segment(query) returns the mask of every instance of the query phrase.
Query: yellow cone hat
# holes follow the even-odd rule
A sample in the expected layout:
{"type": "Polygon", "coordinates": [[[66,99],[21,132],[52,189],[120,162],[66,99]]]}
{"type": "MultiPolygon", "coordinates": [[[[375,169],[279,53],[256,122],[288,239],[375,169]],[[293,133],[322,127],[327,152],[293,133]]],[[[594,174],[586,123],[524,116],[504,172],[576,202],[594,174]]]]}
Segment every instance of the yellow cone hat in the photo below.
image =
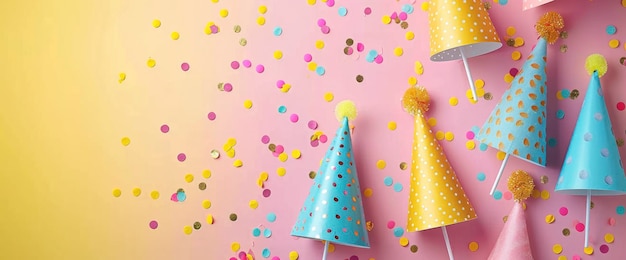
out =
{"type": "Polygon", "coordinates": [[[451,166],[442,148],[436,139],[425,118],[423,113],[428,110],[430,100],[426,91],[423,87],[411,87],[406,91],[402,101],[405,110],[415,117],[415,129],[412,156],[407,230],[411,232],[440,227],[471,220],[477,217],[475,212],[457,178],[454,170],[451,166]]]}
{"type": "Polygon", "coordinates": [[[482,0],[430,0],[428,9],[430,32],[430,59],[433,61],[447,61],[461,59],[461,51],[463,51],[465,57],[468,58],[485,54],[496,50],[500,48],[502,44],[482,0]]]}

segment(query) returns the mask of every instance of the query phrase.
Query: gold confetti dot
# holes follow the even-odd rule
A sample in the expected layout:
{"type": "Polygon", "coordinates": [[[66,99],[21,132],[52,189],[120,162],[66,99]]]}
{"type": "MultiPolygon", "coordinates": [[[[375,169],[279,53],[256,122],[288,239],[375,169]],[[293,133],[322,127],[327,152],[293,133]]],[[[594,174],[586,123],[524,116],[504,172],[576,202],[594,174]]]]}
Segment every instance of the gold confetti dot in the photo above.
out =
{"type": "Polygon", "coordinates": [[[546,214],[545,221],[547,224],[551,224],[555,222],[555,216],[551,214],[548,214],[547,216],[546,214]]]}
{"type": "Polygon", "coordinates": [[[553,245],[553,252],[556,254],[561,254],[563,250],[562,246],[560,244],[557,244],[553,245]]]}
{"type": "Polygon", "coordinates": [[[364,197],[366,197],[367,198],[372,196],[373,194],[373,190],[370,188],[366,188],[363,192],[364,197]]]}
{"type": "Polygon", "coordinates": [[[394,121],[390,121],[387,126],[389,130],[393,131],[396,130],[397,126],[397,123],[394,121]]]}
{"type": "Polygon", "coordinates": [[[121,189],[117,188],[115,188],[114,190],[113,188],[112,195],[115,197],[120,197],[122,193],[121,189]]]}
{"type": "Polygon", "coordinates": [[[586,247],[584,249],[584,253],[588,255],[593,255],[594,251],[593,247],[591,246],[586,247]]]}
{"type": "Polygon", "coordinates": [[[377,168],[382,170],[383,169],[386,167],[386,162],[383,160],[378,160],[376,164],[377,168]]]}
{"type": "Polygon", "coordinates": [[[470,242],[468,246],[470,251],[472,252],[476,252],[478,250],[479,246],[479,244],[477,242],[473,241],[471,242],[470,242]]]}
{"type": "Polygon", "coordinates": [[[399,244],[404,247],[405,247],[409,244],[409,240],[405,237],[403,237],[399,239],[399,244]]]}
{"type": "Polygon", "coordinates": [[[506,29],[506,33],[507,35],[512,37],[514,34],[515,36],[516,30],[514,27],[510,26],[506,29]]]}

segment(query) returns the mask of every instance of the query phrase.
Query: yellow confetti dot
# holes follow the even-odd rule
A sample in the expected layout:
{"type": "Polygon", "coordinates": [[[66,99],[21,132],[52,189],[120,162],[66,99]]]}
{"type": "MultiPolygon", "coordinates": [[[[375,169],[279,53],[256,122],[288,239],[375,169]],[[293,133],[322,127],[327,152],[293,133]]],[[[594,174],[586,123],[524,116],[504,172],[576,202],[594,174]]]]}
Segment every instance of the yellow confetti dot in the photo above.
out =
{"type": "Polygon", "coordinates": [[[258,7],[258,12],[261,14],[265,14],[267,11],[267,6],[263,5],[262,5],[258,7]]]}
{"type": "Polygon", "coordinates": [[[422,3],[421,8],[423,11],[428,11],[429,9],[429,3],[430,2],[426,1],[422,3]]]}
{"type": "Polygon", "coordinates": [[[231,249],[233,252],[237,252],[240,248],[240,244],[238,242],[235,242],[231,243],[231,249]]]}
{"type": "Polygon", "coordinates": [[[122,72],[122,73],[119,74],[118,82],[121,83],[126,79],[126,74],[122,72]]]}
{"type": "Polygon", "coordinates": [[[158,191],[154,190],[150,193],[150,195],[153,200],[157,200],[160,196],[160,193],[158,191]]]}
{"type": "Polygon", "coordinates": [[[559,254],[562,253],[563,249],[561,245],[560,244],[556,244],[554,245],[553,246],[553,251],[555,254],[559,254]]]}
{"type": "Polygon", "coordinates": [[[244,103],[244,107],[247,109],[253,108],[252,107],[253,104],[251,100],[245,100],[244,103]]]}
{"type": "Polygon", "coordinates": [[[567,257],[563,255],[562,255],[558,257],[557,260],[567,260],[567,257]]]}
{"type": "Polygon", "coordinates": [[[278,50],[277,50],[275,51],[274,51],[273,55],[275,59],[280,60],[283,56],[283,55],[282,51],[278,50]]]}
{"type": "Polygon", "coordinates": [[[264,181],[261,179],[257,179],[257,186],[260,186],[258,187],[263,188],[264,186],[264,181]]]}
{"type": "Polygon", "coordinates": [[[516,50],[517,51],[513,51],[511,55],[511,58],[516,61],[520,59],[521,57],[521,52],[520,52],[516,50]]]}
{"type": "Polygon", "coordinates": [[[496,158],[499,160],[504,160],[504,159],[506,155],[506,153],[501,151],[498,151],[496,155],[496,158]]]}
{"type": "Polygon", "coordinates": [[[202,202],[202,206],[204,209],[208,209],[210,208],[212,204],[211,205],[211,201],[207,200],[203,200],[202,202]]]}
{"type": "Polygon", "coordinates": [[[504,77],[504,81],[507,83],[511,83],[513,81],[514,77],[509,73],[507,73],[504,77]]]}
{"type": "Polygon", "coordinates": [[[515,35],[516,31],[516,29],[514,27],[510,26],[506,29],[506,33],[508,36],[512,36],[515,35]]]}
{"type": "Polygon", "coordinates": [[[261,26],[265,24],[266,20],[265,17],[261,16],[257,18],[257,24],[261,26]]]}
{"type": "Polygon", "coordinates": [[[307,66],[310,71],[315,71],[317,68],[317,64],[314,62],[309,62],[307,66]]]}
{"type": "Polygon", "coordinates": [[[385,24],[387,24],[391,23],[391,17],[387,15],[384,15],[382,18],[382,22],[385,24]]]}
{"type": "Polygon", "coordinates": [[[329,92],[328,92],[324,94],[324,100],[328,102],[329,102],[333,101],[334,97],[333,93],[329,92]]]}
{"type": "Polygon", "coordinates": [[[172,32],[171,35],[171,39],[174,40],[178,40],[180,38],[180,34],[177,32],[172,32]]]}
{"type": "Polygon", "coordinates": [[[157,19],[156,19],[152,21],[152,26],[155,28],[159,28],[161,25],[161,21],[157,19]]]}
{"type": "Polygon", "coordinates": [[[202,176],[206,179],[207,179],[211,177],[211,171],[209,169],[205,169],[204,171],[203,169],[202,176]]]}
{"type": "Polygon", "coordinates": [[[114,190],[113,188],[112,195],[115,197],[120,197],[122,193],[121,189],[117,188],[115,188],[114,190]]]}
{"type": "Polygon", "coordinates": [[[621,3],[623,7],[626,7],[626,0],[622,0],[621,3]]]}
{"type": "Polygon", "coordinates": [[[429,118],[427,122],[428,122],[429,126],[433,127],[436,126],[437,122],[436,118],[432,117],[430,118],[429,118]]]}
{"type": "Polygon", "coordinates": [[[330,244],[328,248],[328,252],[331,253],[335,251],[335,247],[334,244],[330,244]]]}
{"type": "Polygon", "coordinates": [[[561,92],[562,91],[557,91],[556,96],[558,100],[563,100],[564,98],[561,92]]]}
{"type": "Polygon", "coordinates": [[[276,172],[278,176],[282,176],[281,177],[286,175],[286,169],[284,167],[280,167],[278,168],[277,168],[276,172]]]}
{"type": "Polygon", "coordinates": [[[191,226],[187,225],[183,227],[183,230],[184,234],[189,235],[192,233],[193,228],[191,226]]]}
{"type": "Polygon", "coordinates": [[[229,15],[229,11],[226,9],[222,9],[221,11],[220,9],[219,15],[224,18],[228,16],[229,15]]]}
{"type": "Polygon", "coordinates": [[[515,47],[519,47],[523,46],[525,42],[524,42],[523,38],[519,37],[515,38],[514,48],[515,47]]]}
{"type": "Polygon", "coordinates": [[[286,93],[291,89],[291,84],[287,83],[283,84],[283,85],[281,89],[281,92],[286,93]]]}
{"type": "Polygon", "coordinates": [[[307,3],[310,5],[315,5],[316,4],[316,0],[307,0],[307,3]]]}
{"type": "MultiPolygon", "coordinates": [[[[296,260],[300,257],[299,256],[298,252],[294,251],[291,251],[289,254],[289,259],[292,260],[296,260]]],[[[315,2],[315,0],[309,0],[309,2],[311,1],[315,2]]]]}
{"type": "Polygon", "coordinates": [[[473,100],[473,94],[471,90],[469,89],[467,89],[466,92],[466,96],[469,100],[473,100]]]}
{"type": "Polygon", "coordinates": [[[301,158],[301,151],[297,149],[293,149],[295,150],[292,150],[291,154],[292,158],[298,159],[301,158]]]}
{"type": "Polygon", "coordinates": [[[397,128],[397,123],[393,121],[389,121],[387,126],[389,130],[393,131],[394,130],[397,128]]]}
{"type": "Polygon", "coordinates": [[[405,237],[403,237],[399,239],[399,244],[404,247],[405,247],[409,244],[409,240],[405,237]]]}
{"type": "Polygon", "coordinates": [[[417,78],[413,76],[410,76],[408,80],[408,84],[411,86],[415,86],[418,82],[417,78]]]}
{"type": "Polygon", "coordinates": [[[451,132],[449,131],[445,133],[445,139],[448,141],[452,141],[454,138],[454,134],[451,132]]]}
{"type": "Polygon", "coordinates": [[[151,68],[155,67],[156,65],[156,61],[154,59],[150,58],[147,61],[147,66],[151,68]]]}
{"type": "Polygon", "coordinates": [[[545,221],[547,224],[551,224],[555,222],[555,216],[551,214],[548,214],[547,216],[546,214],[545,221]]]}
{"type": "Polygon", "coordinates": [[[140,188],[136,187],[132,189],[132,192],[133,196],[137,197],[141,195],[142,192],[140,188]]]}
{"type": "Polygon", "coordinates": [[[477,96],[479,97],[483,97],[485,94],[485,90],[483,88],[480,88],[476,89],[477,96]]]}
{"type": "Polygon", "coordinates": [[[386,167],[386,162],[383,160],[378,160],[376,164],[377,168],[382,170],[383,169],[386,167]]]}
{"type": "Polygon", "coordinates": [[[424,73],[424,69],[423,65],[420,61],[416,61],[414,65],[414,69],[416,74],[421,75],[424,73]]]}
{"type": "Polygon", "coordinates": [[[220,1],[218,0],[210,0],[214,3],[218,3],[220,1]]]}
{"type": "Polygon", "coordinates": [[[473,241],[469,243],[469,247],[468,245],[470,251],[475,252],[478,250],[479,246],[479,244],[477,242],[473,241]]]}
{"type": "Polygon", "coordinates": [[[592,246],[589,246],[584,248],[584,253],[588,255],[592,255],[594,252],[594,250],[592,246]]]}
{"type": "Polygon", "coordinates": [[[613,39],[609,41],[609,47],[612,48],[616,48],[618,47],[620,43],[619,44],[619,40],[615,39],[613,39]]]}
{"type": "Polygon", "coordinates": [[[123,137],[121,140],[121,144],[124,146],[128,146],[131,142],[130,138],[126,137],[123,137]]]}
{"type": "Polygon", "coordinates": [[[238,159],[233,162],[233,166],[238,168],[243,166],[243,162],[239,159],[238,159]]]}
{"type": "Polygon", "coordinates": [[[185,177],[184,176],[186,182],[189,183],[193,182],[194,178],[194,175],[192,174],[186,174],[185,177]]]}
{"type": "Polygon", "coordinates": [[[267,181],[269,177],[269,174],[268,173],[264,171],[263,173],[262,171],[259,177],[259,179],[263,181],[267,181]]]}
{"type": "Polygon", "coordinates": [[[414,32],[410,31],[409,31],[405,33],[405,38],[408,40],[413,40],[415,36],[414,32]]]}
{"type": "Polygon", "coordinates": [[[474,150],[476,145],[474,141],[475,140],[468,140],[466,143],[466,148],[469,150],[474,150]]]}
{"type": "Polygon", "coordinates": [[[254,260],[254,257],[250,254],[246,254],[246,260],[254,260]]]}
{"type": "Polygon", "coordinates": [[[608,234],[605,234],[604,239],[608,244],[609,242],[609,244],[614,242],[614,235],[610,233],[606,233],[608,234]]]}
{"type": "Polygon", "coordinates": [[[287,154],[283,152],[284,153],[279,154],[278,159],[282,162],[283,162],[287,161],[288,157],[288,155],[287,154]]]}
{"type": "Polygon", "coordinates": [[[373,190],[370,188],[366,188],[363,192],[364,197],[371,197],[373,194],[373,190]]]}
{"type": "Polygon", "coordinates": [[[532,192],[531,196],[536,199],[540,197],[540,191],[536,189],[535,188],[532,192]]]}
{"type": "Polygon", "coordinates": [[[323,49],[325,45],[324,41],[320,40],[317,40],[315,43],[315,47],[318,49],[323,49]]]}
{"type": "Polygon", "coordinates": [[[483,89],[485,84],[484,80],[480,79],[476,79],[478,80],[475,80],[475,87],[478,89],[483,89]]]}
{"type": "Polygon", "coordinates": [[[442,131],[437,131],[435,135],[436,137],[436,139],[440,140],[444,139],[445,135],[446,134],[442,131]]]}
{"type": "Polygon", "coordinates": [[[256,200],[250,200],[249,205],[249,206],[251,209],[255,209],[258,208],[258,201],[256,200]]]}
{"type": "Polygon", "coordinates": [[[550,197],[550,192],[546,190],[542,190],[544,191],[541,191],[541,198],[544,200],[548,200],[550,197]]]}
{"type": "Polygon", "coordinates": [[[449,100],[449,104],[452,106],[454,106],[458,105],[458,98],[453,96],[453,98],[452,96],[449,100]]]}
{"type": "Polygon", "coordinates": [[[404,55],[403,54],[403,49],[400,47],[396,47],[394,50],[394,55],[399,57],[400,56],[404,55]]]}
{"type": "Polygon", "coordinates": [[[210,214],[208,214],[206,218],[206,222],[209,224],[213,224],[214,223],[214,219],[212,215],[210,214]]]}

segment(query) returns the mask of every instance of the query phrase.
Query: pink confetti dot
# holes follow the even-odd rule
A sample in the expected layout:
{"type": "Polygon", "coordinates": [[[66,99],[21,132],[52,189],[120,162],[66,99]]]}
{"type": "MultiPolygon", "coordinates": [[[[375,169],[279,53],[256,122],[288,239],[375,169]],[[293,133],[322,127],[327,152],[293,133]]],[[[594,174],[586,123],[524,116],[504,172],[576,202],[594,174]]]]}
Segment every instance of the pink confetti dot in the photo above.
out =
{"type": "Polygon", "coordinates": [[[604,253],[608,253],[609,249],[609,246],[605,244],[604,244],[602,245],[601,245],[599,249],[600,249],[600,252],[606,254],[604,253]]]}
{"type": "Polygon", "coordinates": [[[393,12],[390,17],[393,21],[394,20],[397,18],[398,18],[398,16],[397,12],[393,12]]]}
{"type": "Polygon", "coordinates": [[[190,65],[188,63],[184,62],[181,64],[181,69],[184,71],[188,71],[190,69],[190,65]]]}
{"type": "Polygon", "coordinates": [[[277,256],[275,256],[271,259],[274,260],[279,260],[281,259],[277,256]]]}
{"type": "Polygon", "coordinates": [[[318,123],[315,121],[314,120],[310,120],[308,123],[308,125],[309,129],[314,130],[316,130],[318,126],[318,123]]]}
{"type": "Polygon", "coordinates": [[[624,111],[622,110],[626,109],[626,104],[623,102],[618,102],[617,105],[617,109],[620,111],[624,111]]]}
{"type": "Polygon", "coordinates": [[[310,144],[312,147],[316,147],[319,146],[319,142],[316,138],[316,140],[312,140],[310,143],[310,144]]]}
{"type": "Polygon", "coordinates": [[[285,81],[283,80],[279,80],[276,82],[276,86],[280,89],[282,89],[282,88],[285,83],[285,81]]]}
{"type": "Polygon", "coordinates": [[[252,64],[251,61],[246,59],[247,60],[243,60],[242,63],[244,67],[249,68],[253,65],[252,64]]]}
{"type": "Polygon", "coordinates": [[[614,226],[616,222],[615,218],[611,217],[610,217],[608,221],[608,223],[610,226],[614,226]]]}
{"type": "Polygon", "coordinates": [[[186,155],[183,153],[179,153],[177,156],[178,161],[180,162],[184,162],[186,159],[186,155]]]}
{"type": "Polygon", "coordinates": [[[277,157],[281,154],[277,152],[273,152],[272,155],[275,157],[277,157]]]}
{"type": "Polygon", "coordinates": [[[400,14],[398,16],[399,19],[403,21],[407,20],[408,16],[407,18],[407,13],[403,12],[400,12],[400,14]]]}
{"type": "Polygon", "coordinates": [[[383,61],[383,57],[380,55],[378,55],[374,60],[377,64],[381,64],[383,61]]]}
{"type": "Polygon", "coordinates": [[[166,124],[165,124],[161,126],[160,129],[162,133],[168,133],[170,129],[168,125],[166,124]]]}
{"type": "Polygon", "coordinates": [[[244,260],[248,259],[246,257],[246,253],[244,251],[240,251],[242,252],[239,252],[238,257],[239,255],[240,260],[244,260]]]}
{"type": "Polygon", "coordinates": [[[263,197],[266,197],[264,198],[270,197],[271,193],[271,190],[267,189],[264,189],[262,193],[263,197]]]}
{"type": "Polygon", "coordinates": [[[353,54],[353,48],[351,47],[347,47],[346,55],[350,55],[353,54]]]}
{"type": "Polygon", "coordinates": [[[503,198],[506,200],[511,200],[513,196],[511,192],[509,191],[507,191],[503,193],[503,198]]]}
{"type": "Polygon", "coordinates": [[[158,226],[158,222],[156,220],[152,220],[151,222],[150,220],[149,227],[152,229],[156,229],[158,226]]]}
{"type": "Polygon", "coordinates": [[[326,135],[322,135],[319,137],[319,141],[322,143],[326,143],[328,138],[326,135]]]}
{"type": "Polygon", "coordinates": [[[232,84],[228,83],[224,84],[223,87],[224,91],[229,92],[230,92],[234,89],[233,88],[232,84]]]}
{"type": "Polygon", "coordinates": [[[235,257],[232,257],[228,260],[239,260],[235,257]]]}
{"type": "Polygon", "coordinates": [[[370,7],[366,7],[364,10],[364,14],[366,15],[370,15],[372,11],[370,7]]]}
{"type": "Polygon", "coordinates": [[[581,260],[582,258],[578,255],[573,255],[572,260],[581,260]]]}
{"type": "Polygon", "coordinates": [[[178,202],[178,198],[177,193],[173,193],[170,198],[172,200],[170,201],[178,202]]]}
{"type": "Polygon", "coordinates": [[[237,61],[232,61],[231,64],[231,68],[234,69],[238,69],[240,67],[240,63],[237,61]]]}
{"type": "Polygon", "coordinates": [[[326,26],[322,26],[321,28],[321,32],[324,34],[329,34],[330,32],[330,27],[329,27],[325,25],[326,26]]]}
{"type": "Polygon", "coordinates": [[[307,54],[304,55],[304,61],[307,62],[311,62],[312,60],[312,55],[307,53],[307,54]]]}
{"type": "Polygon", "coordinates": [[[212,25],[210,28],[212,33],[214,33],[212,34],[218,33],[219,27],[215,26],[217,25],[212,25]]]}
{"type": "Polygon", "coordinates": [[[395,226],[395,221],[391,220],[389,222],[388,220],[387,227],[389,229],[393,229],[395,226]]]}
{"type": "Polygon", "coordinates": [[[575,229],[579,232],[583,232],[585,229],[585,225],[582,223],[578,223],[577,225],[576,223],[575,229]]]}
{"type": "Polygon", "coordinates": [[[296,114],[291,114],[290,119],[290,121],[294,123],[298,122],[299,118],[300,117],[296,114]]]}
{"type": "Polygon", "coordinates": [[[568,214],[568,209],[565,207],[561,207],[559,210],[560,215],[565,216],[568,214]]]}
{"type": "Polygon", "coordinates": [[[277,145],[275,148],[275,152],[279,154],[284,152],[284,147],[281,145],[277,145]]]}
{"type": "Polygon", "coordinates": [[[470,131],[466,132],[466,138],[469,140],[473,140],[475,137],[475,135],[473,131],[470,131]]]}
{"type": "Polygon", "coordinates": [[[261,142],[264,144],[268,144],[270,140],[270,137],[267,135],[263,135],[261,139],[261,142]]]}
{"type": "Polygon", "coordinates": [[[265,69],[263,65],[260,64],[256,66],[256,72],[259,73],[263,73],[265,69]]]}
{"type": "Polygon", "coordinates": [[[213,112],[209,112],[207,116],[209,120],[210,120],[212,121],[216,119],[216,114],[213,112]]]}
{"type": "Polygon", "coordinates": [[[519,70],[516,68],[511,68],[509,72],[509,74],[513,76],[514,77],[518,74],[519,70]]]}
{"type": "Polygon", "coordinates": [[[317,24],[320,28],[321,27],[326,25],[326,21],[322,18],[320,18],[319,20],[318,18],[317,24]]]}
{"type": "Polygon", "coordinates": [[[348,259],[351,260],[359,260],[359,257],[355,255],[353,255],[348,259]]]}
{"type": "Polygon", "coordinates": [[[360,52],[364,51],[364,44],[359,42],[358,44],[357,42],[357,51],[360,52]]]}
{"type": "Polygon", "coordinates": [[[333,7],[335,5],[335,1],[333,0],[328,0],[326,3],[328,7],[333,7]]]}

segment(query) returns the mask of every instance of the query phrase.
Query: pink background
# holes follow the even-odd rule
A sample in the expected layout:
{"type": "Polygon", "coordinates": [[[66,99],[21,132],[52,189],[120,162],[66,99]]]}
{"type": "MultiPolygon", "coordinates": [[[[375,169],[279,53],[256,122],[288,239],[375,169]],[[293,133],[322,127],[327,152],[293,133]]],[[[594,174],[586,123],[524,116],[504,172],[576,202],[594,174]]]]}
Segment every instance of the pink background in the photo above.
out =
{"type": "Polygon", "coordinates": [[[229,259],[241,251],[251,252],[260,260],[264,248],[284,260],[291,251],[297,251],[302,259],[321,259],[322,243],[288,235],[311,184],[308,173],[316,170],[329,142],[312,148],[309,138],[316,132],[307,127],[308,120],[318,121],[320,130],[331,138],[339,125],[333,112],[336,103],[347,98],[355,102],[359,111],[353,136],[355,158],[362,190],[370,187],[374,195],[364,198],[365,217],[375,225],[370,235],[371,249],[336,246],[328,259],[405,259],[448,259],[441,229],[402,234],[410,243],[404,248],[387,224],[390,220],[405,228],[410,170],[400,170],[400,162],[410,163],[413,119],[399,104],[411,76],[429,91],[432,101],[428,117],[438,120],[432,131],[453,132],[453,141],[440,141],[478,215],[478,219],[448,227],[453,250],[458,259],[486,259],[514,202],[489,196],[489,189],[501,162],[493,148],[468,150],[466,132],[482,125],[508,85],[502,78],[512,68],[520,68],[537,39],[533,24],[546,11],[557,11],[563,15],[569,37],[548,47],[548,138],[555,138],[556,146],[548,148],[548,167],[542,168],[511,157],[498,190],[505,192],[508,173],[521,168],[534,176],[537,190],[550,193],[549,199],[530,198],[526,212],[534,259],[576,259],[618,259],[626,254],[626,248],[618,246],[626,239],[626,217],[615,212],[617,207],[624,204],[624,197],[594,197],[591,215],[590,243],[596,251],[590,256],[583,252],[584,233],[575,230],[576,221],[584,221],[584,197],[559,195],[553,190],[589,80],[584,67],[585,58],[594,52],[605,55],[610,68],[601,80],[616,137],[624,140],[626,127],[625,112],[616,109],[617,102],[626,102],[626,68],[618,62],[625,52],[626,8],[618,1],[561,0],[522,12],[522,1],[491,2],[490,16],[504,43],[507,26],[516,27],[515,37],[522,37],[526,44],[517,48],[504,45],[500,50],[468,60],[474,79],[482,79],[493,100],[482,99],[472,105],[465,95],[468,85],[461,60],[435,63],[429,61],[427,13],[421,10],[422,1],[337,1],[332,8],[320,0],[312,6],[305,1],[141,1],[124,2],[116,24],[100,25],[122,52],[112,67],[128,75],[120,85],[114,73],[103,96],[109,110],[111,138],[101,145],[114,168],[95,192],[108,195],[114,187],[122,189],[122,196],[101,198],[103,203],[115,205],[107,221],[115,249],[100,252],[105,259],[229,259]],[[266,134],[274,144],[283,145],[288,155],[298,148],[303,157],[280,162],[260,140],[266,134]],[[414,6],[414,12],[408,15],[408,29],[381,22],[382,17],[400,11],[405,3],[414,6]],[[365,51],[348,56],[343,53],[347,37],[365,45],[365,51]],[[303,56],[308,53],[327,72],[322,77],[307,69],[303,56]],[[235,158],[228,158],[222,147],[230,137],[237,139],[235,158]],[[261,171],[270,173],[264,187],[272,192],[266,199],[256,183],[261,171]],[[557,91],[580,89],[578,99],[557,99],[557,91]],[[367,62],[365,57],[372,48],[385,58],[381,64],[367,62]],[[174,203],[168,198],[180,188],[186,191],[187,201],[174,203]],[[398,192],[382,183],[387,175],[405,188],[398,192]],[[231,61],[251,60],[252,68],[231,69],[231,61]],[[221,28],[218,34],[204,35],[204,27],[211,21],[221,28]],[[186,236],[182,227],[201,221],[203,227],[186,236]],[[273,231],[270,238],[252,236],[254,227],[273,231]],[[283,80],[293,87],[287,94],[279,91],[275,81],[283,80]],[[316,22],[322,17],[332,31],[324,35],[316,22]],[[232,93],[218,90],[217,83],[232,83],[232,93]],[[413,67],[418,60],[424,65],[424,75],[417,75],[413,67]],[[609,35],[605,31],[607,25],[617,26],[617,34],[609,35]],[[212,148],[221,151],[221,157],[215,160],[209,155],[212,148]],[[614,244],[603,241],[606,233],[615,234],[614,244]],[[515,49],[523,54],[518,62],[510,58],[515,49]],[[284,167],[288,173],[283,178],[276,174],[277,167],[284,167]],[[208,180],[201,177],[203,169],[211,169],[212,175],[208,180]],[[607,42],[617,38],[621,44],[613,50],[607,42]],[[130,146],[119,145],[121,137],[130,137],[130,146]],[[155,201],[148,196],[153,189],[162,195],[155,201]],[[323,100],[326,92],[335,94],[332,103],[323,100]],[[131,196],[134,187],[144,190],[138,198],[131,196]],[[467,245],[476,241],[480,248],[473,253],[467,245]],[[265,219],[269,212],[278,217],[272,224],[265,219]],[[216,219],[211,226],[204,221],[208,213],[216,219]],[[213,203],[208,210],[200,205],[206,198],[213,203]],[[563,246],[562,254],[553,253],[555,243],[563,246]],[[341,5],[349,11],[345,17],[337,14],[341,5]],[[275,26],[283,28],[282,36],[273,36],[275,26]],[[275,50],[284,52],[281,60],[272,58],[275,50]],[[196,178],[189,184],[183,178],[189,172],[196,178]],[[550,213],[557,219],[550,225],[544,219],[550,213]],[[150,26],[154,18],[163,22],[160,28],[150,26]],[[299,114],[298,123],[289,122],[290,114],[299,114]],[[145,65],[150,57],[157,62],[153,69],[145,65]],[[398,124],[394,132],[386,127],[391,120],[398,124]],[[259,63],[266,67],[262,74],[253,70],[259,63]],[[259,201],[256,210],[248,206],[250,199],[259,201]],[[236,253],[230,249],[234,241],[242,246],[236,253]],[[169,38],[172,31],[180,32],[180,40],[169,38]],[[407,31],[415,32],[415,40],[404,38],[407,31]],[[570,210],[566,217],[558,213],[561,206],[570,210]],[[402,56],[394,56],[396,46],[405,50],[402,56]],[[243,108],[245,99],[254,102],[251,109],[243,108]],[[151,219],[160,223],[156,230],[149,228],[151,219]],[[218,16],[221,9],[230,11],[226,19],[218,16]],[[267,21],[262,27],[255,22],[262,15],[267,21]],[[236,158],[244,163],[239,169],[232,166],[236,158]],[[376,168],[379,159],[387,163],[383,170],[376,168]],[[558,109],[565,111],[563,120],[555,117],[558,109]],[[448,104],[451,97],[458,97],[458,106],[448,104]],[[604,243],[610,248],[607,254],[598,250],[604,243]],[[323,50],[315,47],[317,39],[325,43],[323,50]],[[263,15],[257,11],[262,4],[269,10],[263,15]],[[483,182],[476,178],[482,171],[488,177],[483,182]],[[169,125],[169,133],[159,131],[162,124],[169,125]],[[207,183],[207,190],[198,190],[199,182],[207,183]],[[181,71],[183,61],[190,65],[189,71],[181,71]],[[176,160],[179,153],[187,155],[184,162],[176,160]],[[283,115],[277,111],[282,104],[288,109],[283,115]],[[206,118],[210,111],[218,117],[212,121],[206,118]],[[415,254],[409,250],[411,244],[420,248],[415,254]],[[240,37],[247,39],[247,46],[239,45],[240,37]],[[228,220],[231,213],[239,215],[236,221],[228,220]],[[369,16],[362,12],[367,6],[373,11],[369,16]],[[234,33],[234,25],[241,25],[241,33],[234,33]],[[360,84],[354,79],[359,74],[365,78],[360,84]],[[563,228],[571,229],[569,237],[562,234],[563,228]],[[540,177],[547,176],[549,182],[541,184],[540,177]],[[567,45],[567,52],[560,52],[561,45],[567,45]]]}

